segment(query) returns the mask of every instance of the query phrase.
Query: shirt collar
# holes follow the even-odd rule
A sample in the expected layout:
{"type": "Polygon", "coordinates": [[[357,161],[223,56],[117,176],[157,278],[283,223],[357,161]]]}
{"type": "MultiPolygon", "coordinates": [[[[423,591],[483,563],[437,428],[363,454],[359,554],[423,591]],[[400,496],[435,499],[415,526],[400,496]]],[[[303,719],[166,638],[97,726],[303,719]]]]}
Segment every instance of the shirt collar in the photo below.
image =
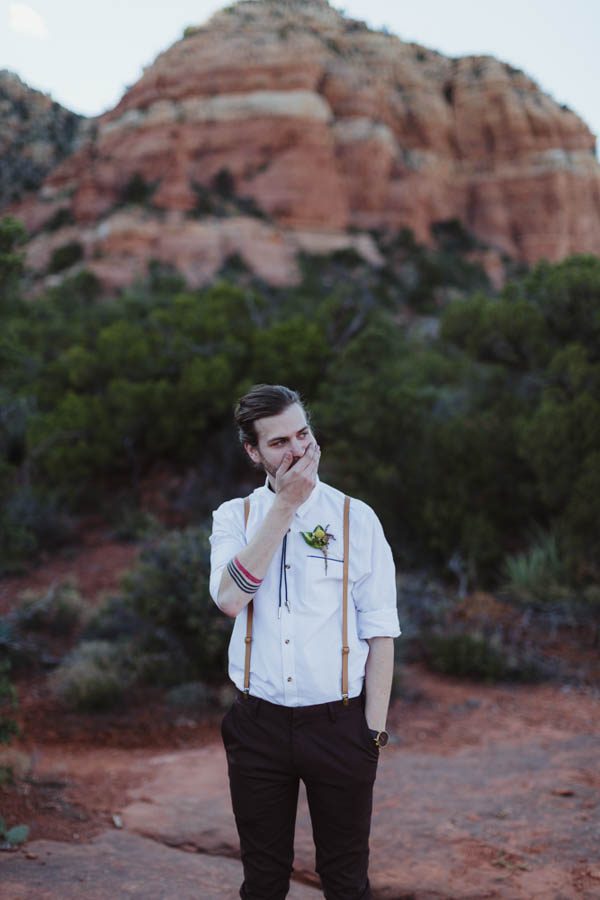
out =
{"type": "MultiPolygon", "coordinates": [[[[316,483],[308,498],[297,508],[295,516],[304,516],[317,501],[320,494],[321,486],[321,482],[318,475],[316,477],[316,483]]],[[[268,477],[267,475],[263,489],[264,494],[269,498],[269,502],[272,503],[275,496],[275,492],[270,486],[268,477]]]]}

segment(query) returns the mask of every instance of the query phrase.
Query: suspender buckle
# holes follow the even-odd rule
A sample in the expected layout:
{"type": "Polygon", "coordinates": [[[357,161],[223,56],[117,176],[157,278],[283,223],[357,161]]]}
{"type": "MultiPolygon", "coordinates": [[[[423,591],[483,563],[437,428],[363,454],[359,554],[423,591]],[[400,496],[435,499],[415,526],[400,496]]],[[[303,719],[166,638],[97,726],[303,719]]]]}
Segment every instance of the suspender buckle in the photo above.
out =
{"type": "Polygon", "coordinates": [[[343,694],[343,703],[346,707],[347,706],[349,702],[349,698],[347,693],[343,694]]]}

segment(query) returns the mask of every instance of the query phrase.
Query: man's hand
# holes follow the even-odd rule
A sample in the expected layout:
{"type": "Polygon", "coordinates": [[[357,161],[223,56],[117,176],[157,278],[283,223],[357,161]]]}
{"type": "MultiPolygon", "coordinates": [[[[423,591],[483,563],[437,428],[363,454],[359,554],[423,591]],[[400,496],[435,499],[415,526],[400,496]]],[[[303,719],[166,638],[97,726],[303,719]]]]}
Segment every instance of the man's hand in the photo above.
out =
{"type": "Polygon", "coordinates": [[[307,446],[303,456],[294,464],[293,455],[291,451],[286,452],[279,467],[276,472],[275,483],[276,494],[281,503],[290,508],[295,509],[303,503],[310,495],[316,483],[316,479],[321,452],[319,446],[314,442],[307,446]]]}

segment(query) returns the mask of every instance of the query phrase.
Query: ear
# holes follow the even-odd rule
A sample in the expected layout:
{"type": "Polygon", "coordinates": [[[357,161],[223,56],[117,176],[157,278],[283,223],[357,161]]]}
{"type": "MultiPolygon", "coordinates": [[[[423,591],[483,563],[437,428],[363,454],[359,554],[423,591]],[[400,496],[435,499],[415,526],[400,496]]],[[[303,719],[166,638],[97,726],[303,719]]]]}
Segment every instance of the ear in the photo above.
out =
{"type": "Polygon", "coordinates": [[[245,451],[253,463],[258,464],[260,460],[259,452],[258,449],[247,442],[246,441],[243,445],[245,451]]]}

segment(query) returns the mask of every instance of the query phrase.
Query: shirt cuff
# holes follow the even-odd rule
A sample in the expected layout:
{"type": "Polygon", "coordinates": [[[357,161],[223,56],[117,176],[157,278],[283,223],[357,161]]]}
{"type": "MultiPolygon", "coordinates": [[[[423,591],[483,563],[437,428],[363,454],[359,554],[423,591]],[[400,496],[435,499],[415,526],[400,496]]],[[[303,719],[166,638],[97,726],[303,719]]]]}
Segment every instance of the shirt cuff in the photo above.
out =
{"type": "Polygon", "coordinates": [[[381,636],[388,637],[398,637],[401,633],[397,611],[394,607],[386,609],[368,610],[362,612],[359,611],[357,617],[357,634],[360,639],[364,639],[381,636]]]}

